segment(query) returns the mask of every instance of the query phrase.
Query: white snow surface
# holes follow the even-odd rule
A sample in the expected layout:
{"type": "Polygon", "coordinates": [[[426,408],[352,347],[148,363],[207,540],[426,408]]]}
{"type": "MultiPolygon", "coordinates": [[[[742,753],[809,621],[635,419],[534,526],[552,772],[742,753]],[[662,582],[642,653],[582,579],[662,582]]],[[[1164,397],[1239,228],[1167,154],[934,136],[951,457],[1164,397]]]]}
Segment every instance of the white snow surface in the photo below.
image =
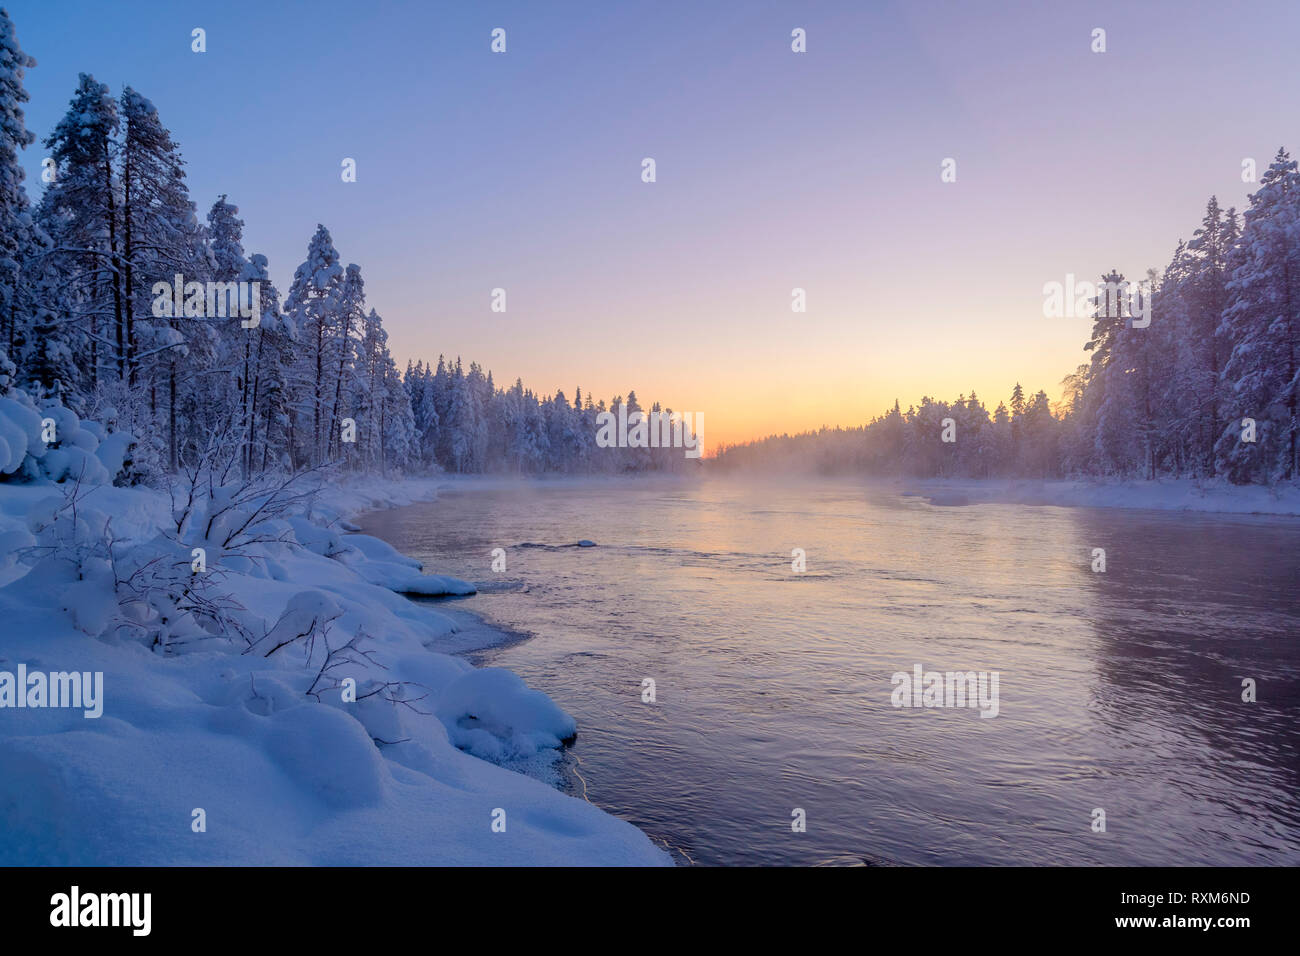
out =
{"type": "Polygon", "coordinates": [[[1300,515],[1300,485],[1284,484],[1271,487],[1260,485],[1237,486],[1221,480],[1160,479],[1151,481],[1051,480],[930,480],[907,481],[898,486],[902,495],[925,498],[935,505],[956,506],[990,503],[1072,507],[1100,507],[1245,514],[1300,515]]]}
{"type": "MultiPolygon", "coordinates": [[[[120,625],[134,613],[118,605],[113,580],[151,556],[168,558],[188,575],[192,555],[161,535],[172,511],[166,493],[101,485],[83,496],[77,521],[50,522],[61,493],[55,486],[0,484],[0,670],[103,672],[103,716],[88,719],[80,709],[0,707],[0,865],[105,865],[276,864],[303,865],[669,865],[671,859],[635,827],[539,781],[488,761],[523,758],[558,746],[576,730],[572,716],[509,671],[473,666],[438,649],[458,628],[450,617],[393,591],[418,590],[419,564],[374,538],[347,533],[346,515],[432,496],[436,482],[403,481],[325,490],[307,516],[277,523],[275,539],[226,557],[208,539],[207,574],[216,575],[214,589],[238,600],[231,617],[251,634],[213,633],[185,620],[168,598],[149,597],[150,620],[168,618],[164,646],[120,625]],[[308,696],[328,647],[336,651],[353,637],[359,650],[330,675],[355,679],[357,701],[347,703],[335,680],[308,696]],[[118,567],[87,558],[78,571],[49,548],[77,549],[99,538],[109,517],[118,567]],[[325,626],[312,645],[294,637],[325,626]],[[203,810],[207,831],[195,832],[197,810],[203,810]],[[492,829],[502,810],[506,831],[492,829]]],[[[470,584],[427,575],[427,593],[470,593],[470,584]]]]}

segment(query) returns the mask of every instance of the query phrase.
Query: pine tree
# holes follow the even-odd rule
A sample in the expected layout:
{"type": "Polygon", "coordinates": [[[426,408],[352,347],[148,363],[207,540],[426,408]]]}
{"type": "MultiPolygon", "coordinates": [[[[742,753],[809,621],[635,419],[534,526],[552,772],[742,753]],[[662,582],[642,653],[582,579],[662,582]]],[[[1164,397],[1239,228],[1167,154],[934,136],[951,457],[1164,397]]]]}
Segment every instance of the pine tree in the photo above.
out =
{"type": "Polygon", "coordinates": [[[1217,197],[1211,196],[1202,223],[1187,246],[1191,274],[1186,281],[1191,283],[1187,334],[1184,338],[1189,354],[1185,356],[1190,394],[1194,396],[1199,423],[1194,453],[1206,474],[1213,472],[1213,446],[1218,434],[1219,381],[1223,364],[1217,331],[1227,299],[1227,257],[1237,239],[1235,210],[1229,209],[1225,216],[1218,206],[1217,197]]]}
{"type": "Polygon", "coordinates": [[[181,275],[184,282],[205,282],[209,277],[205,237],[189,195],[180,152],[151,102],[128,86],[122,93],[120,107],[123,131],[120,174],[122,234],[118,259],[124,309],[121,374],[131,388],[136,386],[143,371],[152,391],[166,389],[169,471],[178,469],[186,440],[199,447],[206,442],[196,434],[213,412],[201,388],[194,388],[198,373],[210,367],[217,345],[213,327],[202,316],[174,315],[161,319],[153,315],[153,284],[181,275]]]}
{"type": "Polygon", "coordinates": [[[223,192],[208,212],[208,242],[212,265],[211,274],[214,282],[238,281],[249,262],[245,256],[242,241],[243,220],[238,218],[238,207],[227,202],[228,195],[223,192]]]}
{"type": "Polygon", "coordinates": [[[379,467],[381,475],[388,475],[390,468],[403,469],[418,458],[418,437],[409,398],[391,355],[385,345],[380,354],[380,373],[377,384],[381,392],[379,423],[379,432],[382,437],[379,443],[379,467]]]}
{"type": "Polygon", "coordinates": [[[115,135],[119,127],[117,105],[106,87],[87,74],[81,74],[67,113],[44,143],[53,161],[54,179],[46,189],[37,212],[38,220],[53,242],[52,259],[64,280],[60,293],[81,336],[86,391],[96,391],[105,357],[118,380],[126,379],[126,330],[117,235],[119,229],[114,163],[117,147],[115,135]]]}
{"type": "Polygon", "coordinates": [[[295,455],[297,463],[316,465],[326,460],[328,452],[326,432],[327,401],[332,392],[330,386],[331,330],[334,326],[344,273],[328,230],[320,224],[309,244],[307,257],[297,269],[284,306],[298,333],[299,360],[295,369],[293,423],[297,445],[295,455]],[[311,427],[310,435],[306,433],[307,422],[311,427]]]}
{"type": "Polygon", "coordinates": [[[24,186],[25,175],[17,155],[35,140],[35,135],[27,130],[22,106],[29,98],[23,83],[26,69],[36,66],[36,60],[23,52],[16,37],[13,23],[4,9],[0,8],[0,342],[11,356],[19,354],[20,286],[26,253],[30,248],[33,223],[24,186]]]}
{"type": "MultiPolygon", "coordinates": [[[[361,459],[364,466],[383,465],[387,441],[380,420],[388,394],[388,364],[392,362],[387,346],[388,335],[377,312],[372,308],[364,319],[359,343],[353,380],[352,406],[359,421],[368,423],[361,438],[361,459]]],[[[415,429],[415,411],[404,385],[405,403],[411,410],[412,431],[415,429]]],[[[408,362],[408,377],[412,374],[408,362]]]]}
{"type": "MultiPolygon", "coordinates": [[[[225,301],[226,320],[219,322],[209,315],[209,321],[217,338],[215,363],[218,368],[230,370],[234,378],[235,400],[227,413],[233,417],[236,433],[244,436],[241,464],[245,477],[252,473],[252,446],[255,397],[253,383],[256,373],[255,341],[261,337],[239,325],[237,297],[218,292],[225,301]]],[[[208,256],[211,280],[222,285],[246,281],[245,274],[249,267],[242,244],[242,221],[238,217],[238,208],[227,202],[227,194],[222,194],[209,210],[207,217],[208,256]]],[[[211,384],[205,390],[207,401],[214,410],[221,406],[225,398],[220,375],[205,376],[211,384]]]]}
{"type": "Polygon", "coordinates": [[[1300,388],[1300,357],[1297,353],[1300,318],[1300,172],[1285,150],[1280,150],[1250,200],[1241,237],[1230,257],[1231,275],[1219,335],[1231,348],[1220,379],[1227,417],[1215,448],[1218,468],[1235,482],[1276,480],[1295,477],[1300,470],[1297,458],[1297,392],[1300,388]],[[1242,441],[1244,419],[1256,421],[1256,441],[1242,441]]]}
{"type": "Polygon", "coordinates": [[[465,377],[460,359],[458,357],[454,369],[450,374],[451,380],[448,414],[449,448],[449,466],[455,473],[464,473],[472,470],[472,437],[476,427],[476,411],[472,394],[465,377]]]}
{"type": "MultiPolygon", "coordinates": [[[[339,437],[343,397],[355,393],[355,383],[352,379],[358,357],[358,344],[356,340],[366,321],[364,285],[358,265],[352,264],[347,266],[328,335],[334,384],[334,392],[328,422],[327,458],[342,457],[342,445],[339,437]]],[[[373,429],[374,423],[365,423],[364,427],[373,429]]]]}

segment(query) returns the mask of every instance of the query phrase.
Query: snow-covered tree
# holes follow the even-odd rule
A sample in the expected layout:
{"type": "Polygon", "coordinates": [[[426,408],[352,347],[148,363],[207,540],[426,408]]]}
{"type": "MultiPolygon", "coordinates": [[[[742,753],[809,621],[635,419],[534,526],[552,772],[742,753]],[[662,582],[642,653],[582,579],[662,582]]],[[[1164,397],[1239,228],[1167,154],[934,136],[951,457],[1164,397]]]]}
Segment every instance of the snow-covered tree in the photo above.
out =
{"type": "Polygon", "coordinates": [[[16,37],[13,23],[5,10],[0,9],[0,344],[11,354],[18,354],[22,303],[20,288],[25,258],[32,242],[33,222],[24,183],[25,174],[19,162],[18,154],[35,140],[35,135],[26,129],[23,105],[29,98],[23,83],[26,70],[36,65],[35,59],[23,52],[16,37]]]}
{"type": "Polygon", "coordinates": [[[1300,467],[1297,457],[1297,393],[1300,389],[1300,177],[1296,161],[1280,149],[1250,200],[1240,240],[1229,257],[1231,272],[1219,335],[1231,347],[1221,377],[1220,390],[1226,417],[1215,449],[1219,470],[1238,482],[1295,478],[1300,467]],[[1246,418],[1255,422],[1254,441],[1244,440],[1246,418]]]}
{"type": "Polygon", "coordinates": [[[194,454],[198,449],[197,423],[209,421],[215,412],[199,379],[217,354],[217,333],[207,316],[176,315],[160,318],[153,316],[154,285],[161,281],[206,282],[210,276],[205,237],[189,194],[180,152],[151,102],[128,86],[121,95],[122,142],[120,151],[121,233],[119,261],[124,304],[124,334],[120,370],[129,388],[144,384],[150,389],[153,408],[165,401],[168,469],[178,468],[187,438],[194,454]]]}
{"type": "Polygon", "coordinates": [[[339,255],[326,228],[320,224],[309,244],[306,260],[298,266],[285,303],[285,309],[296,329],[299,347],[292,388],[294,393],[291,406],[292,423],[295,439],[295,465],[319,465],[328,458],[328,401],[332,396],[332,335],[343,282],[343,270],[339,263],[339,255]]]}
{"type": "MultiPolygon", "coordinates": [[[[326,457],[331,460],[343,457],[343,447],[339,436],[341,418],[348,417],[343,406],[344,399],[356,395],[357,383],[354,373],[358,370],[360,344],[358,340],[363,333],[366,320],[364,285],[358,264],[349,264],[346,269],[327,335],[333,384],[333,393],[328,417],[326,457]]],[[[376,423],[360,420],[362,430],[374,430],[376,423]]],[[[378,361],[380,356],[373,356],[372,361],[378,361]]]]}
{"type": "Polygon", "coordinates": [[[54,179],[45,190],[37,211],[38,222],[53,241],[52,260],[62,280],[60,291],[72,329],[79,335],[74,347],[83,371],[82,388],[93,394],[105,370],[121,381],[126,377],[127,336],[118,241],[119,222],[118,195],[114,162],[117,151],[115,136],[119,127],[117,105],[107,86],[82,73],[67,112],[44,142],[53,163],[54,179]]]}

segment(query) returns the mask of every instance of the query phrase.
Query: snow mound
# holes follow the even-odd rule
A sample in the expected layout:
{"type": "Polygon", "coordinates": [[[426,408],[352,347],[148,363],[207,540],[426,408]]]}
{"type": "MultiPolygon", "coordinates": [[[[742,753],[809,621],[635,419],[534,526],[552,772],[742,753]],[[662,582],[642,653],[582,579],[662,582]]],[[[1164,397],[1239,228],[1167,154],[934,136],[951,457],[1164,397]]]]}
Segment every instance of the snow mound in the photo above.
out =
{"type": "Polygon", "coordinates": [[[135,439],[126,432],[109,433],[100,423],[81,420],[73,411],[51,400],[40,407],[21,389],[11,389],[0,400],[0,481],[55,483],[72,480],[94,485],[112,482],[128,463],[135,439]]]}
{"type": "Polygon", "coordinates": [[[464,596],[476,593],[475,585],[450,576],[421,573],[422,565],[419,561],[401,554],[381,539],[362,534],[348,534],[340,540],[342,551],[340,557],[369,582],[401,594],[433,597],[464,596]]]}
{"type": "Polygon", "coordinates": [[[455,621],[390,589],[409,575],[448,590],[466,584],[430,575],[377,539],[338,533],[343,508],[307,507],[290,514],[261,492],[217,486],[198,503],[161,491],[79,483],[52,495],[49,484],[0,483],[0,617],[6,623],[0,670],[102,673],[101,716],[89,720],[82,709],[31,707],[0,710],[0,865],[668,865],[671,860],[634,826],[494,762],[548,754],[577,732],[574,719],[545,695],[505,670],[480,670],[439,648],[455,642],[455,621]]]}
{"type": "Polygon", "coordinates": [[[486,759],[497,761],[527,758],[542,749],[557,747],[576,736],[576,721],[541,692],[528,688],[519,677],[506,669],[484,668],[467,672],[445,688],[438,698],[437,713],[457,746],[486,759]]]}

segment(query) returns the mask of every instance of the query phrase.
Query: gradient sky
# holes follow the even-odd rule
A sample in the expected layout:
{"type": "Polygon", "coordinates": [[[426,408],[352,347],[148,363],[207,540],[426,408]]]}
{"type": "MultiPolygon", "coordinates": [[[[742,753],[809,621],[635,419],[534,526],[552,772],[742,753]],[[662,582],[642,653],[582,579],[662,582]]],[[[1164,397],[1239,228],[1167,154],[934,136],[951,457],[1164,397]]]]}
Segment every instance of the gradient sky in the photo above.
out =
{"type": "MultiPolygon", "coordinates": [[[[860,424],[893,402],[977,391],[991,408],[1017,380],[1058,397],[1060,380],[1084,360],[1089,319],[1044,319],[1042,284],[1117,268],[1134,278],[1168,263],[1177,238],[1191,236],[1211,192],[1240,209],[1252,187],[1241,181],[1241,160],[1253,156],[1262,171],[1280,145],[1300,154],[1300,113],[1296,100],[1300,2],[990,3],[871,2],[503,3],[266,2],[158,3],[3,0],[36,67],[28,73],[28,127],[43,139],[65,111],[80,71],[149,96],[182,149],[201,216],[222,191],[241,208],[247,250],[265,253],[283,294],[318,221],[327,225],[344,261],[361,264],[370,304],[383,315],[397,360],[458,354],[543,393],[580,386],[605,399],[634,387],[640,399],[704,413],[707,445],[828,424],[860,424]],[[489,52],[492,28],[507,29],[508,53],[489,52]],[[489,311],[492,288],[507,288],[508,313],[489,311]],[[790,290],[807,289],[808,313],[791,313],[790,290]],[[808,53],[790,52],[792,28],[807,29],[808,53]],[[641,158],[657,160],[658,182],[640,182],[641,158]],[[1092,28],[1107,29],[1107,53],[1090,52],[1092,28]],[[192,28],[207,30],[207,53],[190,52],[192,28]],[[939,181],[944,157],[957,159],[957,183],[939,181]],[[342,158],[357,159],[358,182],[341,182],[342,158]]],[[[30,194],[39,195],[40,143],[24,156],[30,194]]]]}

